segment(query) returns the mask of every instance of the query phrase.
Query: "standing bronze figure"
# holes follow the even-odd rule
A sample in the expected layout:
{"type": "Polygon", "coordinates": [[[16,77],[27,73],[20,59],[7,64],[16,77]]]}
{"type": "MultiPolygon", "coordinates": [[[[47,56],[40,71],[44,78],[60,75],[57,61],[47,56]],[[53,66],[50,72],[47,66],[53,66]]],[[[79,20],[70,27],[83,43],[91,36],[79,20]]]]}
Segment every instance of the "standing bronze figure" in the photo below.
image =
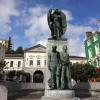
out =
{"type": "Polygon", "coordinates": [[[48,24],[51,31],[52,39],[53,39],[57,40],[61,38],[61,36],[65,33],[67,25],[66,22],[66,17],[64,13],[57,9],[53,10],[54,9],[50,9],[48,13],[48,18],[47,16],[48,22],[48,24]]]}
{"type": "Polygon", "coordinates": [[[51,89],[56,89],[60,88],[60,55],[58,51],[56,51],[57,47],[58,46],[52,46],[52,50],[48,55],[48,69],[49,69],[51,74],[51,78],[49,80],[49,85],[51,89]]]}
{"type": "Polygon", "coordinates": [[[60,54],[61,62],[61,89],[64,89],[71,88],[71,77],[70,68],[69,55],[67,50],[67,46],[63,46],[63,50],[60,54]]]}

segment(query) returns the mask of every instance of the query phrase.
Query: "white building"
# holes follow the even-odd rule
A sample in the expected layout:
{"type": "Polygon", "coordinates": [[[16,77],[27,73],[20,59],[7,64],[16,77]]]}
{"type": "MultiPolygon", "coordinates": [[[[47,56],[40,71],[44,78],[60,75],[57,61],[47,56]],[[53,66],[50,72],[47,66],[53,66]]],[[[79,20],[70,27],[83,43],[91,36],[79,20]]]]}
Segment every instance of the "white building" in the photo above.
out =
{"type": "Polygon", "coordinates": [[[6,67],[6,69],[4,70],[11,71],[9,70],[14,70],[19,71],[17,70],[22,70],[23,66],[23,54],[6,54],[5,56],[5,60],[7,64],[6,67]]]}
{"type": "Polygon", "coordinates": [[[86,58],[84,57],[74,56],[70,56],[70,62],[72,62],[72,64],[77,63],[83,64],[86,63],[86,58]]]}
{"type": "Polygon", "coordinates": [[[40,79],[40,81],[43,81],[41,79],[43,78],[45,78],[46,70],[46,47],[43,46],[39,44],[40,45],[37,45],[33,47],[29,48],[24,51],[24,65],[23,70],[26,72],[30,73],[31,77],[31,81],[34,82],[32,81],[36,81],[35,78],[38,74],[39,76],[38,75],[39,79],[37,79],[38,81],[40,79]]]}
{"type": "MultiPolygon", "coordinates": [[[[20,55],[16,54],[6,55],[5,60],[5,61],[10,63],[7,64],[7,70],[22,70],[28,73],[29,73],[31,82],[38,82],[36,81],[40,82],[44,82],[45,81],[46,67],[46,47],[45,47],[42,45],[39,44],[35,46],[29,48],[24,51],[24,55],[20,55]]],[[[85,57],[70,56],[70,60],[72,63],[72,64],[77,62],[80,63],[85,63],[86,61],[85,57]]]]}
{"type": "Polygon", "coordinates": [[[4,47],[1,43],[0,45],[0,61],[3,60],[4,60],[5,56],[5,45],[4,47]]]}

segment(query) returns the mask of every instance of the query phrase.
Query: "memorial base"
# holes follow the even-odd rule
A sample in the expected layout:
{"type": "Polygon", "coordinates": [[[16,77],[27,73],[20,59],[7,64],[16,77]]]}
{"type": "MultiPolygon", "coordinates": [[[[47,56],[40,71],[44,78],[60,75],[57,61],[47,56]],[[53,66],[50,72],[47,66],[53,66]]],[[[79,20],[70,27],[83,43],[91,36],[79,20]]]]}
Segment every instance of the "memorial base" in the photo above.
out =
{"type": "Polygon", "coordinates": [[[74,97],[74,92],[71,90],[45,90],[45,95],[40,99],[43,100],[81,100],[78,98],[74,97]]]}

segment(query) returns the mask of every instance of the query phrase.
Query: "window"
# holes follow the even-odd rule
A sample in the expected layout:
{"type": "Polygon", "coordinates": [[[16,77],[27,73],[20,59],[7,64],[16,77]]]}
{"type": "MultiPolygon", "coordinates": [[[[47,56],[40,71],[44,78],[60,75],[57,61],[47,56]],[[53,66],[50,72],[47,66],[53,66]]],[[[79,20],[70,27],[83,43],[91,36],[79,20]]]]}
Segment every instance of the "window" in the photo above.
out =
{"type": "Polygon", "coordinates": [[[18,67],[22,66],[21,65],[21,61],[18,61],[18,67]]]}
{"type": "Polygon", "coordinates": [[[33,60],[30,60],[30,66],[33,65],[33,60]]]}
{"type": "Polygon", "coordinates": [[[99,43],[95,44],[95,49],[96,55],[99,54],[99,44],[97,44],[99,43]]]}
{"type": "Polygon", "coordinates": [[[87,42],[88,47],[90,44],[91,46],[91,41],[89,39],[87,42]]]}
{"type": "Polygon", "coordinates": [[[94,37],[94,41],[98,40],[97,34],[95,34],[94,37]]]}
{"type": "Polygon", "coordinates": [[[13,67],[13,61],[10,62],[10,67],[13,67]]]}
{"type": "Polygon", "coordinates": [[[46,60],[44,60],[44,65],[46,65],[46,60]]]}
{"type": "Polygon", "coordinates": [[[92,49],[90,47],[89,52],[89,58],[92,58],[92,49]]]}
{"type": "Polygon", "coordinates": [[[37,60],[37,65],[40,65],[40,59],[37,60]]]}

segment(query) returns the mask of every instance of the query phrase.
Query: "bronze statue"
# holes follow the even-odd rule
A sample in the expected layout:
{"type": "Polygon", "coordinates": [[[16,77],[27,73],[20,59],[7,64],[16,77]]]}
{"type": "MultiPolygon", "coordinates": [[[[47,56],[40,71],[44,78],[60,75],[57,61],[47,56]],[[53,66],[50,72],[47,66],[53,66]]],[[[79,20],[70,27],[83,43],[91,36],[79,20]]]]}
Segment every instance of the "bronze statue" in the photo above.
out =
{"type": "Polygon", "coordinates": [[[48,22],[48,24],[51,31],[52,39],[56,39],[56,40],[60,39],[63,34],[65,33],[67,25],[66,24],[66,17],[64,13],[57,9],[53,10],[54,9],[50,9],[48,13],[48,18],[47,16],[48,22]]]}
{"type": "Polygon", "coordinates": [[[67,51],[67,46],[63,46],[63,50],[60,54],[61,62],[61,89],[64,89],[71,88],[71,77],[70,68],[69,55],[67,51]]]}
{"type": "Polygon", "coordinates": [[[48,69],[49,69],[51,74],[51,78],[49,80],[49,85],[51,89],[56,89],[60,88],[60,55],[58,51],[56,51],[57,47],[58,46],[52,46],[52,50],[48,55],[48,69]]]}

